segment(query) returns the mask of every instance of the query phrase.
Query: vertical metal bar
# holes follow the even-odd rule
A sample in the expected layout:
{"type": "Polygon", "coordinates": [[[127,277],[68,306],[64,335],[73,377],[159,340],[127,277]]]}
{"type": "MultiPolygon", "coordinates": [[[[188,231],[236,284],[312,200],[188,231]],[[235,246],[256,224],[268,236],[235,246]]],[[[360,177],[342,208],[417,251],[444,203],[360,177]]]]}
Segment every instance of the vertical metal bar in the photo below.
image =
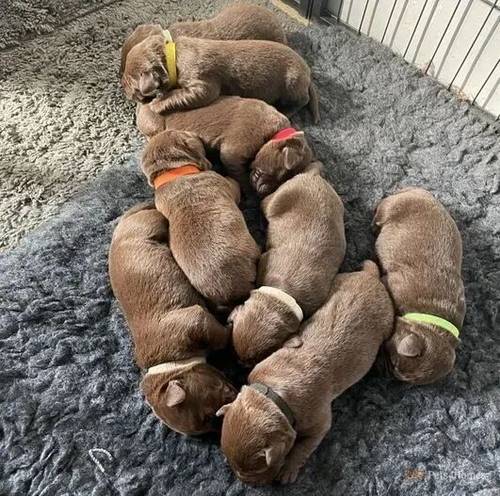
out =
{"type": "Polygon", "coordinates": [[[365,16],[367,8],[369,1],[370,0],[366,0],[365,3],[364,8],[361,19],[358,29],[358,36],[361,32],[362,25],[365,17],[365,16]]]}
{"type": "Polygon", "coordinates": [[[426,23],[422,32],[422,34],[418,43],[415,49],[415,51],[412,60],[412,64],[414,64],[418,55],[420,49],[423,41],[427,33],[429,26],[432,21],[433,18],[438,4],[439,4],[439,0],[435,0],[433,6],[429,15],[426,23]]]}
{"type": "Polygon", "coordinates": [[[344,0],[341,0],[340,3],[338,11],[337,20],[340,21],[343,7],[344,0]]]}
{"type": "Polygon", "coordinates": [[[354,1],[355,0],[350,0],[349,8],[347,12],[346,20],[346,24],[350,25],[349,24],[350,18],[352,8],[354,1]]]}
{"type": "Polygon", "coordinates": [[[429,0],[425,0],[423,7],[420,12],[419,16],[413,30],[405,50],[403,56],[404,60],[405,58],[412,41],[421,19],[424,11],[425,11],[428,1],[429,0]]]}
{"type": "Polygon", "coordinates": [[[464,10],[458,23],[443,54],[440,64],[436,71],[435,76],[438,80],[442,69],[446,62],[447,57],[455,42],[463,24],[465,19],[469,12],[472,4],[475,0],[469,0],[468,4],[464,10]]]}
{"type": "Polygon", "coordinates": [[[381,43],[383,43],[385,36],[387,32],[388,27],[390,23],[396,6],[398,0],[394,0],[393,6],[392,6],[390,14],[386,25],[384,31],[381,41],[381,43]]]}
{"type": "Polygon", "coordinates": [[[391,40],[389,43],[389,47],[393,48],[392,47],[393,44],[396,36],[399,30],[399,27],[404,16],[409,2],[409,0],[405,0],[405,2],[402,8],[395,26],[394,31],[392,34],[391,40]]]}
{"type": "Polygon", "coordinates": [[[445,36],[457,11],[460,4],[460,0],[457,0],[457,3],[453,12],[437,45],[434,51],[430,61],[427,66],[425,72],[425,74],[427,74],[429,69],[431,66],[437,52],[438,51],[445,36]]]}
{"type": "Polygon", "coordinates": [[[468,71],[464,79],[460,88],[462,90],[467,85],[468,81],[474,70],[486,47],[489,43],[497,27],[500,23],[500,14],[496,20],[482,44],[481,48],[479,50],[470,66],[468,71]]]}
{"type": "Polygon", "coordinates": [[[498,66],[500,62],[500,59],[498,59],[496,63],[483,83],[478,91],[474,97],[472,101],[472,104],[474,104],[479,95],[482,91],[488,82],[491,77],[498,66]]]}
{"type": "Polygon", "coordinates": [[[491,14],[495,8],[498,1],[499,0],[495,0],[495,2],[491,7],[487,15],[475,37],[460,65],[454,76],[448,86],[448,91],[452,86],[454,81],[461,70],[473,47],[474,46],[491,14]]]}
{"type": "Polygon", "coordinates": [[[482,105],[483,108],[486,108],[490,101],[493,97],[500,86],[500,78],[499,78],[494,86],[490,91],[486,98],[485,99],[482,105]]]}
{"type": "Polygon", "coordinates": [[[372,14],[369,25],[368,24],[367,35],[370,36],[372,26],[374,18],[377,12],[379,1],[380,0],[375,0],[375,4],[373,9],[372,14]]]}

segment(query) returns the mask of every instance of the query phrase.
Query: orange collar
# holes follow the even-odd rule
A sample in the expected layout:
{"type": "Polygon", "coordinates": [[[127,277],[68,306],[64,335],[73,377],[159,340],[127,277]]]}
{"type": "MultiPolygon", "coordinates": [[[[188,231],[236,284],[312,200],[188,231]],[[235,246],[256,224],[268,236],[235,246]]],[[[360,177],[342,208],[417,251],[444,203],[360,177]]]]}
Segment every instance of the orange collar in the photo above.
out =
{"type": "Polygon", "coordinates": [[[173,169],[164,171],[155,177],[153,181],[154,188],[157,189],[166,184],[182,176],[189,175],[197,174],[201,172],[200,168],[194,164],[186,164],[186,165],[173,169]]]}

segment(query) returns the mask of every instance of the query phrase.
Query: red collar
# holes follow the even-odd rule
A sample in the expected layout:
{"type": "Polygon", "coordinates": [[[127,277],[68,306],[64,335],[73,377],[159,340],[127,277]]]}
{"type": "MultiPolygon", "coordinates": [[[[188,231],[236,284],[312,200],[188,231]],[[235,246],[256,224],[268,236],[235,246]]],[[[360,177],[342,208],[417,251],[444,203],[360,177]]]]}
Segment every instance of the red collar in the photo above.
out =
{"type": "Polygon", "coordinates": [[[273,141],[279,141],[287,139],[294,136],[298,133],[298,131],[291,127],[287,127],[277,132],[271,139],[273,141]]]}

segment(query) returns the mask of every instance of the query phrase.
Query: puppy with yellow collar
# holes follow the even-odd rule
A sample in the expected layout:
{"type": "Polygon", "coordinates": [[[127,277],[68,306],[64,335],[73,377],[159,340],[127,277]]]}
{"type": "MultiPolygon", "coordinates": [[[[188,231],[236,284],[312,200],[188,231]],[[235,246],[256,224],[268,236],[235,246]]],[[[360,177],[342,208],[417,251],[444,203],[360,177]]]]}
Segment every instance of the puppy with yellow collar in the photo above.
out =
{"type": "Polygon", "coordinates": [[[279,348],[292,336],[297,333],[302,320],[313,314],[326,300],[334,279],[344,258],[346,245],[343,220],[344,210],[342,202],[334,190],[320,175],[320,165],[317,161],[303,173],[297,175],[280,186],[277,190],[262,201],[261,208],[268,222],[266,252],[262,254],[258,265],[257,287],[243,305],[235,308],[229,317],[229,323],[233,326],[232,336],[234,348],[242,363],[249,365],[257,363],[279,348]]]}

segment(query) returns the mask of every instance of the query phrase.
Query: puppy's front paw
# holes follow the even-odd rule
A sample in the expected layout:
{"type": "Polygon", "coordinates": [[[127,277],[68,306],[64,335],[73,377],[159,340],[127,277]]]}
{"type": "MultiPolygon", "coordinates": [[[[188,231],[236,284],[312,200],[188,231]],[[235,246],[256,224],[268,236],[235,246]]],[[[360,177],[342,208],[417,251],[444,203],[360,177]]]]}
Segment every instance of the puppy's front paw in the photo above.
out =
{"type": "Polygon", "coordinates": [[[155,113],[157,114],[161,114],[165,109],[164,107],[164,103],[162,99],[156,98],[156,99],[152,101],[149,105],[150,109],[155,113]]]}
{"type": "Polygon", "coordinates": [[[278,479],[281,484],[289,484],[295,482],[301,467],[295,464],[291,464],[285,463],[284,467],[283,467],[278,476],[278,479]]]}

